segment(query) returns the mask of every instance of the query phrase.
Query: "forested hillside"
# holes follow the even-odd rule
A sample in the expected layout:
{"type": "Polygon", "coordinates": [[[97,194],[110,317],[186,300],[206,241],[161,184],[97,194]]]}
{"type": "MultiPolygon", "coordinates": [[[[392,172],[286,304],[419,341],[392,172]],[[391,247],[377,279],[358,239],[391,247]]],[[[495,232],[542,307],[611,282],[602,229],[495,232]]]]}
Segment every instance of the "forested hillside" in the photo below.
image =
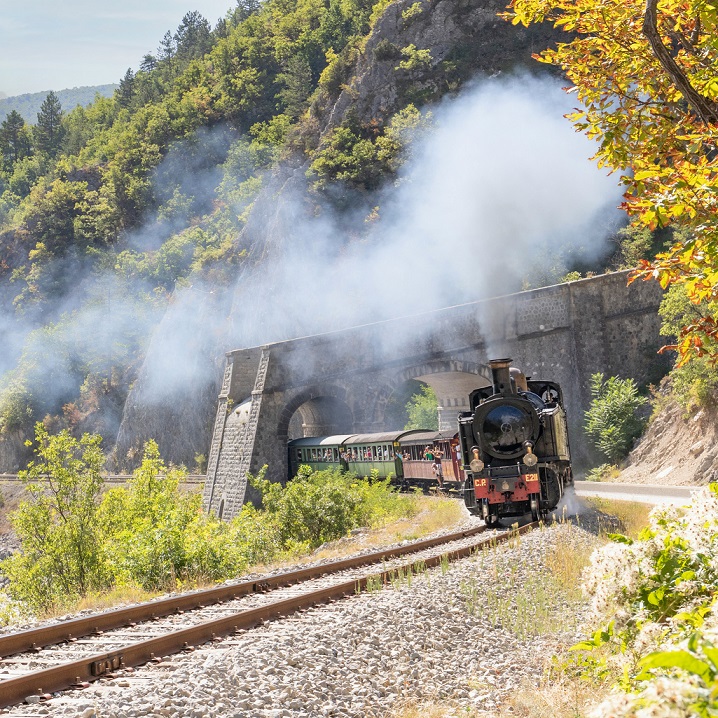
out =
{"type": "MultiPolygon", "coordinates": [[[[17,111],[27,123],[34,124],[48,92],[38,92],[0,98],[0,121],[5,119],[11,111],[17,111]]],[[[55,93],[62,106],[67,109],[72,109],[79,105],[86,106],[92,103],[98,94],[104,97],[111,97],[118,84],[107,84],[103,85],[76,87],[59,91],[55,93]]]]}
{"type": "MultiPolygon", "coordinates": [[[[346,259],[354,247],[381,246],[400,196],[392,194],[417,137],[431,131],[438,101],[456,96],[471,79],[509,73],[529,64],[531,52],[549,45],[554,31],[546,27],[518,28],[496,17],[503,3],[449,0],[241,0],[214,29],[197,13],[188,13],[178,29],[162,38],[157,53],[145,55],[138,73],[127,72],[113,95],[67,112],[54,94],[47,97],[33,127],[11,112],[0,127],[0,331],[6,339],[0,359],[0,470],[13,471],[29,457],[24,442],[41,419],[50,430],[100,431],[118,469],[133,464],[142,441],[153,436],[170,460],[201,464],[207,446],[225,350],[340,325],[348,316],[332,301],[331,288],[357,278],[354,271],[335,272],[337,258],[346,259]],[[293,261],[310,253],[310,264],[293,261]]],[[[394,255],[356,260],[353,267],[390,285],[394,255]]],[[[442,257],[415,238],[401,251],[430,252],[425,263],[439,266],[442,257]]],[[[384,300],[366,308],[373,316],[394,314],[384,300]]],[[[363,279],[349,288],[349,304],[370,285],[363,279]]],[[[466,294],[433,294],[433,302],[458,301],[466,294]]]]}

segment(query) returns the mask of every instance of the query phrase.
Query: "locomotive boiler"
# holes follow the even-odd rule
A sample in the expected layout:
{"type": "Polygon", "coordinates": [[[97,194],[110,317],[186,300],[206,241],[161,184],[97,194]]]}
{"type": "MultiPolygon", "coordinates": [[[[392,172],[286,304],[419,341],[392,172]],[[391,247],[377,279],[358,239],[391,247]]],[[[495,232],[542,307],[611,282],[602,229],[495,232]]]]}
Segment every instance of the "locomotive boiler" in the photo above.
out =
{"type": "Polygon", "coordinates": [[[534,521],[543,518],[559,503],[566,486],[573,481],[566,419],[561,388],[557,382],[528,380],[520,370],[511,367],[511,359],[490,360],[494,386],[474,390],[470,396],[471,411],[462,413],[459,419],[459,433],[466,474],[464,502],[471,513],[483,517],[488,526],[495,525],[501,517],[523,515],[530,512],[534,521]]]}

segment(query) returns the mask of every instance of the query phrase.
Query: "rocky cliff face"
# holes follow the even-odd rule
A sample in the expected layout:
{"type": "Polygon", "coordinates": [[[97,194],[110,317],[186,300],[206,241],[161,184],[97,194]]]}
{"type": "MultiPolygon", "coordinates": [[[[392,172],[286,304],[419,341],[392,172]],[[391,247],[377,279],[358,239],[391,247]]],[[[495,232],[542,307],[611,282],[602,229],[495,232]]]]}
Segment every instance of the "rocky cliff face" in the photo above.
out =
{"type": "Polygon", "coordinates": [[[467,82],[475,78],[492,76],[521,68],[530,68],[536,72],[538,66],[531,58],[532,53],[548,48],[559,35],[550,25],[527,28],[513,25],[497,16],[506,9],[503,1],[444,0],[417,2],[413,0],[400,0],[390,4],[376,24],[357,60],[352,77],[325,116],[324,132],[339,124],[352,112],[364,123],[376,119],[383,121],[410,102],[420,103],[433,102],[459,89],[467,82]],[[400,68],[400,62],[408,58],[402,51],[412,46],[418,50],[428,50],[430,59],[409,68],[400,68]]]}
{"type": "Polygon", "coordinates": [[[652,419],[645,433],[629,456],[616,482],[676,485],[704,485],[718,480],[718,410],[714,407],[687,411],[671,398],[663,396],[659,399],[660,407],[652,419]]]}
{"type": "MultiPolygon", "coordinates": [[[[263,342],[258,294],[267,290],[266,276],[272,272],[272,261],[294,243],[302,215],[310,217],[321,211],[305,174],[311,161],[299,150],[276,167],[255,204],[237,243],[249,249],[249,259],[233,294],[214,301],[204,314],[213,313],[212,321],[198,321],[195,326],[190,349],[172,343],[174,321],[169,315],[154,339],[144,366],[126,404],[116,448],[117,468],[128,468],[136,461],[141,444],[149,438],[156,438],[166,459],[191,466],[195,455],[208,453],[224,351],[263,342]],[[180,391],[155,393],[158,356],[171,358],[174,352],[193,353],[187,360],[197,369],[186,376],[180,391]]],[[[350,118],[361,124],[384,125],[395,112],[412,103],[420,106],[440,100],[474,79],[525,68],[539,70],[530,55],[549,46],[559,33],[548,27],[518,28],[496,16],[506,8],[503,0],[422,0],[397,0],[388,6],[362,47],[346,51],[344,81],[318,95],[305,124],[309,146],[320,147],[329,133],[350,118]]]]}

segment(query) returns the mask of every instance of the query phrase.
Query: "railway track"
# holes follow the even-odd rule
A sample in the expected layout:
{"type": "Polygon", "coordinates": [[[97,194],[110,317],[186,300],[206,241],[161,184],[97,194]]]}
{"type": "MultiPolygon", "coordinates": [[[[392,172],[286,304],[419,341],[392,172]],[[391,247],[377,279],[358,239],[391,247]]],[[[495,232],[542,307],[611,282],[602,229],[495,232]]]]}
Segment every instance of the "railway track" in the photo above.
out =
{"type": "MultiPolygon", "coordinates": [[[[489,533],[481,526],[475,528],[386,550],[289,572],[281,573],[61,622],[0,637],[0,709],[20,703],[48,700],[54,692],[87,686],[91,681],[118,677],[145,663],[161,661],[163,657],[241,632],[266,622],[324,602],[340,599],[424,569],[467,556],[475,551],[510,539],[517,532],[489,533]]],[[[529,524],[516,531],[523,534],[537,525],[529,524]]]]}

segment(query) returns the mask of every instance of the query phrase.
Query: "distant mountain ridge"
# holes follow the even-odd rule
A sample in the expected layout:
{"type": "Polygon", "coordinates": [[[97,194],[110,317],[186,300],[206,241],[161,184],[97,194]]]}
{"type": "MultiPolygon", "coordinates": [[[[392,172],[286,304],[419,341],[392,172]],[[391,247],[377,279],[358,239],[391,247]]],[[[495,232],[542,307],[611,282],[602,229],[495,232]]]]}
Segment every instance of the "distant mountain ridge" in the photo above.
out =
{"type": "MultiPolygon", "coordinates": [[[[9,113],[14,110],[20,113],[26,122],[34,124],[41,106],[50,90],[41,92],[24,94],[0,99],[0,121],[4,120],[9,113]]],[[[97,86],[85,86],[62,90],[55,92],[64,111],[68,111],[79,105],[86,106],[93,102],[97,94],[107,97],[111,96],[118,84],[107,84],[97,86]]]]}

